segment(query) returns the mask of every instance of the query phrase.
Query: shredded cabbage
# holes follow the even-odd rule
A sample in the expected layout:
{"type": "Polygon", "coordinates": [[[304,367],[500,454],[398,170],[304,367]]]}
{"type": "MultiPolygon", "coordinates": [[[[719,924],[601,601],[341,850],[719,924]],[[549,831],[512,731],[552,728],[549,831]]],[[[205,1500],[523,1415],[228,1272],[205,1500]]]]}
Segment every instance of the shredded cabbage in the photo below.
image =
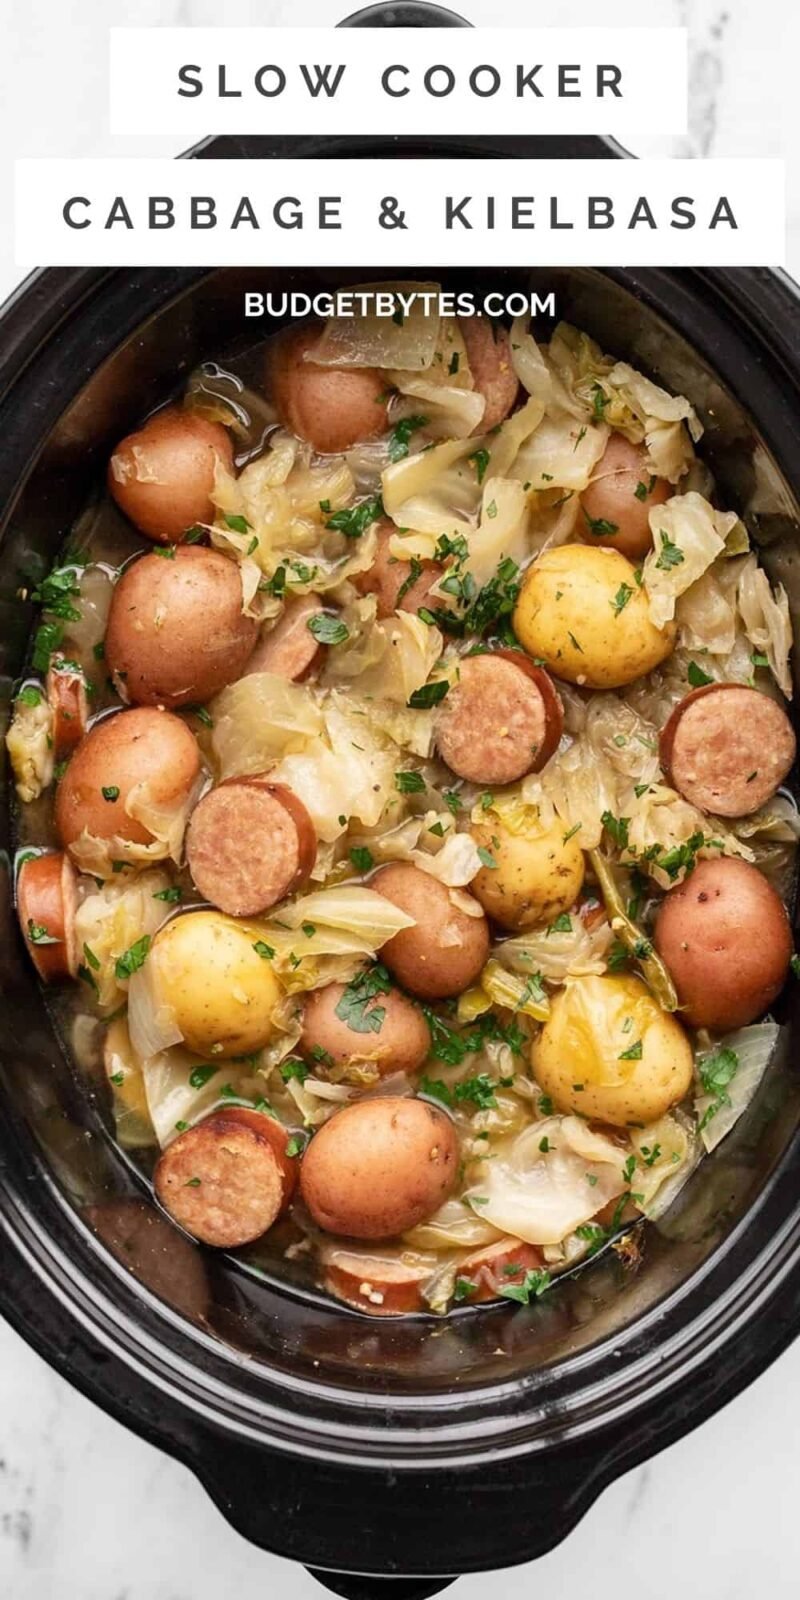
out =
{"type": "Polygon", "coordinates": [[[676,602],[707,570],[724,549],[727,536],[736,526],[739,520],[735,512],[717,512],[706,499],[695,492],[674,496],[663,505],[652,508],[648,514],[655,548],[646,559],[643,569],[643,585],[648,596],[650,618],[657,628],[663,628],[675,615],[676,602]]]}
{"type": "Polygon", "coordinates": [[[481,1218],[499,1230],[536,1245],[557,1244],[619,1195],[627,1185],[623,1176],[624,1152],[608,1138],[594,1131],[577,1117],[553,1117],[529,1126],[503,1146],[496,1145],[483,1170],[463,1197],[481,1218]]]}
{"type": "Polygon", "coordinates": [[[97,889],[86,894],[77,908],[75,922],[75,937],[86,982],[96,993],[99,1005],[104,1009],[115,1006],[128,986],[128,979],[117,974],[115,963],[143,937],[152,937],[170,912],[170,904],[158,896],[168,889],[170,881],[166,874],[157,870],[147,870],[130,879],[112,878],[97,889]]]}

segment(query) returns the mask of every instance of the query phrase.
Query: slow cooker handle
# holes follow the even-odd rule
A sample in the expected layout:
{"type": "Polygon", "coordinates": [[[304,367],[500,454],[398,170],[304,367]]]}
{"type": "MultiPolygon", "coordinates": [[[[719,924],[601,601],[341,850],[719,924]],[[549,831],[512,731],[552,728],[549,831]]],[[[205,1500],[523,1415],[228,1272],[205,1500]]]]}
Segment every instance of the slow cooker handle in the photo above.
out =
{"type": "Polygon", "coordinates": [[[310,1575],[329,1592],[346,1600],[427,1600],[447,1588],[455,1581],[455,1577],[434,1579],[418,1578],[383,1579],[366,1575],[326,1572],[311,1568],[306,1568],[310,1575]]]}
{"type": "Polygon", "coordinates": [[[427,0],[402,0],[399,4],[383,3],[370,5],[352,14],[339,23],[339,27],[472,27],[466,19],[444,7],[427,3],[427,0]]]}

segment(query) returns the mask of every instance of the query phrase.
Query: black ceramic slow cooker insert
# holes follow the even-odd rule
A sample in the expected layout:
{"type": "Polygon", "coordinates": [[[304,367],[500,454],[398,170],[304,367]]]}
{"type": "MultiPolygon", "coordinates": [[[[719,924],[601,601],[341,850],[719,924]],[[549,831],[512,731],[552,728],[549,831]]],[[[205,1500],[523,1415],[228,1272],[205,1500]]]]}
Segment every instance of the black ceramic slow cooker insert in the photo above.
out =
{"type": "MultiPolygon", "coordinates": [[[[116,1417],[193,1468],[227,1518],[253,1543],[327,1572],[435,1578],[530,1560],[562,1540],[609,1481],[692,1428],[751,1381],[790,1341],[800,1324],[800,1077],[793,1065],[800,1029],[796,992],[783,999],[781,1050],[749,1112],[688,1183],[670,1213],[648,1229],[640,1270],[627,1275],[615,1256],[597,1258],[531,1307],[489,1306],[458,1311],[447,1318],[371,1318],[192,1246],[154,1207],[149,1191],[114,1143],[105,1102],[70,1067],[43,995],[23,954],[11,903],[12,798],[6,773],[3,802],[0,1070],[0,1311],[71,1382],[116,1417]]],[[[4,718],[26,655],[33,609],[15,597],[33,554],[52,561],[117,438],[179,386],[192,366],[242,339],[243,289],[307,289],[399,274],[364,263],[359,271],[43,270],[28,279],[0,315],[0,680],[4,718]]],[[[763,270],[439,270],[422,260],[415,275],[456,287],[554,290],[559,314],[694,403],[706,429],[703,446],[724,502],[740,510],[770,575],[786,584],[796,617],[800,600],[800,298],[788,278],[763,270]]],[[[598,140],[453,138],[444,140],[218,139],[195,152],[205,156],[521,157],[617,154],[617,147],[598,140]]],[[[378,8],[383,20],[413,21],[419,7],[378,8]]]]}

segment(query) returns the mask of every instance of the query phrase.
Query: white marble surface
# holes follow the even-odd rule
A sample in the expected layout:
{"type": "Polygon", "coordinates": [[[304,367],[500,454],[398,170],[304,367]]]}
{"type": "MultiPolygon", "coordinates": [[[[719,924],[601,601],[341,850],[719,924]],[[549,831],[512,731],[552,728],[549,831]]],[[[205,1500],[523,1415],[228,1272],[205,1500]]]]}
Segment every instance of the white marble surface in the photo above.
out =
{"type": "MultiPolygon", "coordinates": [[[[218,1600],[222,1594],[257,1600],[272,1594],[297,1600],[323,1593],[303,1571],[249,1548],[225,1523],[188,1472],[110,1421],[51,1372],[11,1330],[0,1324],[0,1594],[4,1600],[218,1600]]],[[[535,1566],[460,1581],[459,1600],[520,1600],[537,1584],[563,1600],[665,1599],[679,1590],[691,1600],[748,1600],[763,1593],[780,1600],[796,1595],[800,1548],[796,1441],[800,1435],[800,1344],[738,1400],[696,1433],[609,1489],[568,1542],[535,1566]]],[[[228,0],[223,10],[206,0],[0,0],[0,215],[9,216],[11,160],[16,155],[173,153],[177,140],[111,140],[106,132],[105,29],[112,22],[183,24],[309,23],[336,20],[350,7],[319,0],[228,0]]],[[[783,0],[606,0],[601,18],[617,24],[687,22],[692,48],[692,117],[689,137],[666,146],[677,153],[785,155],[789,163],[790,267],[800,277],[800,134],[796,83],[800,36],[800,6],[783,0]]],[[[523,21],[545,10],[517,0],[461,0],[461,9],[475,22],[523,21]]],[[[598,23],[597,0],[572,0],[558,7],[559,23],[598,23]]],[[[16,283],[9,226],[0,228],[0,300],[16,283]]],[[[654,141],[641,149],[662,152],[665,143],[654,141]]]]}

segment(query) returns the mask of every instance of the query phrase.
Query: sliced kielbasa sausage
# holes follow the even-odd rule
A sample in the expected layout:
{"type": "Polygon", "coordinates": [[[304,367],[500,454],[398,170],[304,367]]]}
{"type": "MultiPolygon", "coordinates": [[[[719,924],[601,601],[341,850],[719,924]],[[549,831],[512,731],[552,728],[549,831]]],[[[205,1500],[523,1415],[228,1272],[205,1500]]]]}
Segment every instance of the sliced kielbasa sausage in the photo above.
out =
{"type": "Polygon", "coordinates": [[[464,341],[475,390],[483,395],[486,403],[483,416],[475,431],[480,434],[487,433],[500,424],[514,407],[519,390],[519,381],[513,366],[510,337],[507,329],[483,316],[459,317],[459,327],[464,341]]]}
{"type": "Polygon", "coordinates": [[[207,793],[192,812],[186,838],[187,863],[197,890],[212,904],[232,916],[255,916],[270,909],[307,879],[315,860],[317,843],[313,824],[302,802],[285,785],[273,784],[261,776],[227,780],[207,793]]]}
{"type": "Polygon", "coordinates": [[[502,1289],[523,1283],[528,1271],[541,1268],[543,1264],[542,1252],[534,1246],[512,1237],[507,1237],[473,1251],[459,1266],[457,1282],[463,1286],[459,1298],[462,1303],[472,1305],[496,1298],[502,1289]]]}
{"type": "Polygon", "coordinates": [[[47,699],[53,715],[53,756],[57,762],[65,759],[78,744],[86,731],[88,720],[88,703],[85,678],[81,669],[75,664],[61,657],[53,657],[47,674],[46,685],[47,699]]]}
{"type": "Polygon", "coordinates": [[[28,951],[41,978],[50,983],[76,974],[78,962],[75,939],[75,916],[77,905],[77,879],[69,857],[64,853],[56,851],[30,857],[23,861],[17,877],[17,907],[20,924],[28,951]]]}
{"type": "Polygon", "coordinates": [[[387,1257],[328,1247],[321,1255],[324,1272],[324,1284],[326,1291],[355,1308],[373,1315],[381,1316],[422,1312],[427,1309],[421,1293],[432,1275],[431,1266],[407,1263],[400,1257],[387,1257]]]}
{"type": "Polygon", "coordinates": [[[379,525],[375,558],[368,571],[359,575],[354,581],[361,594],[376,594],[378,619],[386,619],[398,611],[417,613],[423,607],[433,611],[449,608],[446,596],[431,595],[432,587],[443,577],[444,569],[438,562],[428,561],[417,563],[419,570],[412,568],[411,562],[396,558],[390,553],[390,541],[398,530],[391,522],[384,521],[379,525]]]}
{"type": "Polygon", "coordinates": [[[291,682],[303,681],[323,662],[327,649],[317,641],[309,627],[310,622],[324,613],[322,603],[314,593],[290,598],[276,624],[262,632],[245,669],[245,676],[257,673],[269,673],[291,682]]]}
{"type": "Polygon", "coordinates": [[[563,708],[549,675],[517,650],[498,650],[461,660],[458,680],[446,696],[437,720],[436,741],[440,755],[452,771],[471,782],[505,786],[529,773],[541,770],[557,747],[563,730],[563,708]]]}
{"type": "Polygon", "coordinates": [[[296,1182],[298,1161],[286,1153],[290,1138],[287,1129],[271,1117],[249,1108],[232,1107],[214,1112],[176,1138],[161,1155],[153,1175],[156,1195],[169,1214],[192,1236],[209,1245],[229,1250],[257,1240],[270,1228],[290,1200],[296,1182]]]}
{"type": "Polygon", "coordinates": [[[755,812],[770,799],[789,772],[795,758],[796,742],[791,723],[782,707],[758,690],[733,684],[711,684],[692,691],[677,705],[662,732],[660,743],[661,763],[671,784],[689,802],[701,810],[724,817],[741,817],[755,812]]]}

